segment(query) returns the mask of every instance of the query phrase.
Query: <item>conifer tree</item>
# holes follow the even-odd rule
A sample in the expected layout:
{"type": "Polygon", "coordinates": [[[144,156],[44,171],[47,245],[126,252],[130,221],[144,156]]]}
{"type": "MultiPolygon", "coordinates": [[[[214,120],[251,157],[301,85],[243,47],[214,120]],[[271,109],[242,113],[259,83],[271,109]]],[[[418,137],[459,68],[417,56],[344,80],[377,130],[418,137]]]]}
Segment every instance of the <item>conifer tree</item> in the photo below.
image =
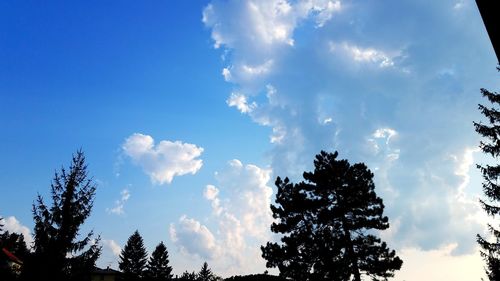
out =
{"type": "Polygon", "coordinates": [[[396,254],[388,248],[386,243],[374,235],[375,231],[389,228],[388,218],[383,215],[384,206],[382,200],[375,194],[372,172],[362,163],[352,165],[346,160],[337,160],[338,153],[329,153],[322,151],[314,160],[315,172],[305,172],[302,177],[306,180],[296,184],[291,183],[288,178],[282,179],[278,177],[276,181],[277,188],[276,205],[270,206],[276,221],[271,226],[272,231],[283,235],[280,243],[269,242],[261,248],[268,267],[279,267],[280,276],[298,281],[312,280],[317,281],[335,280],[342,281],[349,280],[360,281],[363,274],[374,280],[383,280],[393,276],[393,272],[400,269],[402,262],[396,254]]]}
{"type": "Polygon", "coordinates": [[[16,233],[10,233],[8,230],[0,234],[0,280],[4,281],[15,280],[19,280],[18,276],[19,272],[14,268],[9,265],[10,259],[5,251],[13,255],[22,262],[28,257],[30,253],[28,249],[24,240],[24,235],[16,233]]]}
{"type": "Polygon", "coordinates": [[[214,275],[212,271],[208,266],[208,263],[206,262],[203,263],[202,267],[197,275],[197,281],[213,281],[217,279],[217,276],[214,275]]]}
{"type": "Polygon", "coordinates": [[[86,235],[81,236],[79,232],[80,228],[91,213],[96,187],[91,178],[88,177],[84,154],[80,149],[73,156],[69,171],[62,167],[61,172],[56,172],[51,185],[51,191],[52,203],[50,207],[46,205],[41,195],[37,197],[32,209],[35,224],[34,233],[34,253],[25,263],[23,273],[26,280],[83,280],[89,278],[89,274],[100,254],[99,237],[94,241],[92,230],[86,235]]]}
{"type": "MultiPolygon", "coordinates": [[[[495,92],[491,92],[483,88],[481,91],[482,95],[487,98],[490,103],[494,106],[490,108],[480,104],[479,109],[486,118],[488,124],[474,122],[475,130],[487,140],[480,142],[480,147],[483,152],[490,155],[497,160],[500,155],[500,94],[495,92]]],[[[483,191],[487,198],[486,200],[480,200],[481,205],[489,216],[496,217],[500,212],[500,185],[498,181],[500,178],[500,164],[495,165],[477,165],[481,172],[483,177],[483,191]]],[[[477,234],[477,241],[482,249],[481,254],[486,263],[486,273],[490,281],[496,280],[500,280],[500,230],[489,224],[487,225],[492,237],[492,241],[477,234]]],[[[496,69],[500,72],[500,67],[496,69]]]]}
{"type": "Polygon", "coordinates": [[[124,278],[127,280],[138,280],[145,277],[145,272],[147,260],[147,253],[144,244],[143,239],[137,229],[129,238],[119,257],[120,258],[119,265],[120,270],[124,273],[124,278]]]}
{"type": "Polygon", "coordinates": [[[197,274],[194,272],[190,272],[186,271],[180,276],[179,280],[182,281],[197,281],[197,274]]]}
{"type": "Polygon", "coordinates": [[[148,262],[147,268],[147,272],[148,280],[160,281],[168,280],[172,280],[172,268],[169,264],[169,257],[167,249],[163,242],[160,242],[156,247],[151,256],[148,262]]]}

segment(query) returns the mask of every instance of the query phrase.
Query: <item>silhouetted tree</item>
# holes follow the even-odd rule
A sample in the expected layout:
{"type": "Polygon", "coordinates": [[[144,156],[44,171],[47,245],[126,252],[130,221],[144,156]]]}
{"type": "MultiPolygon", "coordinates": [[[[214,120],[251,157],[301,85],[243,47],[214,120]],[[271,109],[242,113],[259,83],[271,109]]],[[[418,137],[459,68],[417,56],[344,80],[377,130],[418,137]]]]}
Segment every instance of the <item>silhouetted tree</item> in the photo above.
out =
{"type": "Polygon", "coordinates": [[[22,261],[27,257],[30,253],[24,239],[24,235],[23,234],[15,233],[11,233],[8,231],[3,232],[5,233],[0,234],[0,249],[5,247],[8,251],[12,253],[18,258],[22,261]]]}
{"type": "Polygon", "coordinates": [[[144,244],[143,239],[137,229],[129,238],[119,257],[120,258],[119,265],[120,270],[124,273],[124,280],[139,280],[145,276],[145,272],[147,260],[147,253],[144,244]]]}
{"type": "Polygon", "coordinates": [[[224,281],[287,281],[287,279],[277,276],[275,276],[264,273],[264,274],[247,275],[243,276],[234,276],[227,278],[224,279],[224,281]]]}
{"type": "Polygon", "coordinates": [[[157,281],[164,280],[172,280],[172,268],[169,264],[169,257],[167,249],[163,242],[160,242],[156,247],[151,256],[148,262],[147,268],[147,272],[148,280],[153,280],[157,281]]]}
{"type": "MultiPolygon", "coordinates": [[[[486,118],[489,124],[478,123],[474,122],[475,130],[487,140],[480,142],[480,147],[483,152],[490,155],[494,158],[500,157],[500,107],[500,94],[495,92],[491,92],[483,88],[481,91],[482,95],[487,98],[490,103],[492,103],[493,107],[487,107],[479,104],[479,109],[486,118]]],[[[480,199],[480,203],[487,214],[493,217],[497,216],[500,212],[500,186],[498,181],[500,178],[500,165],[477,165],[481,172],[484,180],[482,185],[484,193],[488,200],[480,199]]],[[[477,233],[477,241],[482,249],[481,254],[486,263],[486,273],[490,281],[496,280],[500,280],[500,231],[488,223],[489,231],[493,237],[493,241],[489,241],[477,233]]],[[[500,72],[500,67],[496,69],[500,72]]]]}
{"type": "Polygon", "coordinates": [[[15,272],[8,263],[12,260],[9,259],[8,254],[12,254],[22,262],[28,257],[29,251],[24,240],[24,236],[22,234],[14,233],[9,233],[9,231],[5,231],[4,233],[0,234],[0,280],[4,281],[13,280],[17,280],[19,276],[19,272],[15,272]]]}
{"type": "Polygon", "coordinates": [[[213,281],[217,279],[217,276],[213,274],[212,270],[208,267],[208,263],[206,262],[204,262],[201,269],[200,270],[197,275],[197,281],[213,281]]]}
{"type": "Polygon", "coordinates": [[[309,280],[351,280],[360,281],[363,274],[367,275],[374,280],[383,280],[394,275],[393,271],[401,269],[402,261],[394,252],[388,249],[387,245],[374,235],[374,230],[383,230],[389,227],[388,218],[383,215],[384,206],[381,198],[377,197],[371,171],[362,163],[352,165],[346,160],[337,160],[338,153],[329,153],[322,151],[314,160],[315,172],[303,172],[304,181],[296,184],[291,183],[288,178],[282,179],[278,177],[275,183],[278,189],[275,206],[271,206],[273,217],[278,220],[271,225],[272,232],[284,234],[280,243],[269,243],[262,247],[263,256],[267,261],[267,267],[279,267],[280,276],[302,281],[309,280]]]}
{"type": "Polygon", "coordinates": [[[180,277],[178,280],[185,281],[196,281],[197,279],[197,274],[195,272],[191,272],[185,271],[180,277]]]}
{"type": "Polygon", "coordinates": [[[81,226],[91,213],[96,187],[92,180],[88,177],[84,154],[80,149],[73,156],[69,171],[64,168],[55,174],[51,187],[52,206],[47,206],[44,201],[40,194],[32,208],[35,223],[34,234],[34,254],[25,262],[24,277],[29,280],[81,280],[89,278],[88,274],[94,267],[96,261],[100,254],[99,237],[94,241],[92,231],[79,240],[78,237],[82,237],[79,232],[81,226]]]}

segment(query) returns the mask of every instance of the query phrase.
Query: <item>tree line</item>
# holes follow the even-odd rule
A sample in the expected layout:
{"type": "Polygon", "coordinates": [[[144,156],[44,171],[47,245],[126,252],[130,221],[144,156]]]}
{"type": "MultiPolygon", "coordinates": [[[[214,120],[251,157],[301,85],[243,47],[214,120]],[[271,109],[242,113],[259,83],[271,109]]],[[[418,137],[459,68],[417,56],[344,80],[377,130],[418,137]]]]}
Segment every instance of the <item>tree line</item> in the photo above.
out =
{"type": "MultiPolygon", "coordinates": [[[[287,179],[276,178],[277,189],[276,204],[270,207],[276,220],[271,226],[271,230],[282,235],[281,243],[269,243],[261,248],[268,267],[278,267],[281,277],[297,280],[353,280],[360,281],[362,274],[370,275],[374,280],[393,276],[393,272],[401,267],[402,262],[391,249],[370,231],[374,229],[381,230],[389,227],[388,218],[383,215],[384,204],[374,191],[373,175],[362,162],[351,166],[348,161],[337,159],[338,153],[329,153],[322,151],[316,158],[314,172],[304,172],[304,182],[293,184],[287,179]]],[[[99,236],[91,231],[85,235],[79,235],[80,227],[90,215],[97,186],[88,175],[83,151],[79,151],[73,156],[69,171],[64,168],[55,173],[51,186],[51,205],[47,204],[42,196],[38,194],[32,208],[34,223],[34,243],[31,251],[27,251],[22,236],[4,232],[1,243],[11,243],[8,247],[13,255],[18,255],[23,261],[19,271],[8,277],[23,280],[88,280],[102,249],[99,236]]],[[[163,242],[158,243],[149,260],[141,235],[136,230],[129,238],[119,257],[120,278],[124,280],[173,280],[168,252],[163,242]]],[[[174,279],[181,280],[213,281],[222,279],[213,273],[205,261],[199,272],[185,272],[174,279]]]]}
{"type": "Polygon", "coordinates": [[[209,267],[207,262],[204,262],[198,273],[185,271],[181,276],[173,276],[172,272],[172,268],[169,264],[169,255],[166,247],[163,242],[159,242],[148,261],[147,257],[148,255],[144,244],[143,239],[137,229],[128,239],[126,244],[122,250],[119,259],[119,267],[123,274],[120,276],[122,280],[139,281],[137,280],[160,281],[174,280],[183,281],[218,281],[223,279],[215,275],[209,267]]]}

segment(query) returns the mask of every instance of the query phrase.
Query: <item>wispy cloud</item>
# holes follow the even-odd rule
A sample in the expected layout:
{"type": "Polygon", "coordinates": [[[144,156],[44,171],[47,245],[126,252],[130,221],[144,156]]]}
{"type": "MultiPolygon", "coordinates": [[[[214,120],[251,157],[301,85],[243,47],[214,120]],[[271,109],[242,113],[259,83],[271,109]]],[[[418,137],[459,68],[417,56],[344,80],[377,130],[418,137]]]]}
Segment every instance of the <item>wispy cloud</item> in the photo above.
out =
{"type": "Polygon", "coordinates": [[[126,139],[122,147],[124,153],[132,159],[135,164],[139,165],[150,178],[153,184],[167,184],[171,183],[174,177],[189,174],[196,174],[201,167],[203,163],[201,159],[197,159],[203,153],[203,148],[197,146],[193,144],[176,141],[175,142],[164,140],[155,145],[154,139],[151,136],[138,133],[135,133],[126,139]]]}
{"type": "Polygon", "coordinates": [[[120,215],[124,214],[124,206],[130,197],[130,193],[128,189],[125,189],[120,192],[121,197],[120,198],[120,199],[115,201],[115,204],[113,208],[107,209],[106,210],[110,213],[120,215]]]}
{"type": "Polygon", "coordinates": [[[380,68],[393,67],[395,63],[394,62],[393,57],[397,55],[390,55],[385,52],[371,47],[365,48],[360,47],[356,45],[345,42],[340,43],[330,42],[329,45],[331,53],[338,54],[344,56],[350,57],[353,61],[363,63],[371,63],[376,65],[380,67],[380,68]]]}

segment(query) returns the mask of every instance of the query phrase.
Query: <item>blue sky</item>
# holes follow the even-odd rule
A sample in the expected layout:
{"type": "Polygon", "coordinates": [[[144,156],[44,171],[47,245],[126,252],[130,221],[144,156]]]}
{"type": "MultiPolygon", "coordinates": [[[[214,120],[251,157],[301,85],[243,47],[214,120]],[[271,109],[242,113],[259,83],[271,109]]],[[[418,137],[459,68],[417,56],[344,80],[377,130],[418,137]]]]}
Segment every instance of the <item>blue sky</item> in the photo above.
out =
{"type": "Polygon", "coordinates": [[[93,212],[85,227],[101,234],[104,252],[98,264],[117,266],[117,253],[136,228],[142,233],[150,253],[161,240],[167,244],[175,272],[198,269],[205,260],[222,276],[265,271],[258,246],[275,237],[268,231],[271,220],[268,207],[274,198],[274,178],[280,174],[299,181],[302,171],[311,169],[314,155],[321,150],[335,150],[352,162],[364,161],[375,173],[377,192],[384,200],[392,228],[380,234],[406,262],[394,280],[479,280],[483,266],[474,240],[476,233],[483,233],[487,219],[477,204],[482,183],[474,164],[489,161],[476,150],[479,140],[471,122],[481,118],[476,105],[482,101],[478,88],[496,89],[500,86],[494,53],[473,0],[417,1],[355,1],[302,0],[206,1],[72,1],[1,1],[0,6],[0,88],[0,211],[9,229],[29,233],[32,228],[31,205],[37,193],[47,194],[54,171],[68,164],[72,153],[81,147],[86,153],[90,173],[99,184],[93,212]]]}

